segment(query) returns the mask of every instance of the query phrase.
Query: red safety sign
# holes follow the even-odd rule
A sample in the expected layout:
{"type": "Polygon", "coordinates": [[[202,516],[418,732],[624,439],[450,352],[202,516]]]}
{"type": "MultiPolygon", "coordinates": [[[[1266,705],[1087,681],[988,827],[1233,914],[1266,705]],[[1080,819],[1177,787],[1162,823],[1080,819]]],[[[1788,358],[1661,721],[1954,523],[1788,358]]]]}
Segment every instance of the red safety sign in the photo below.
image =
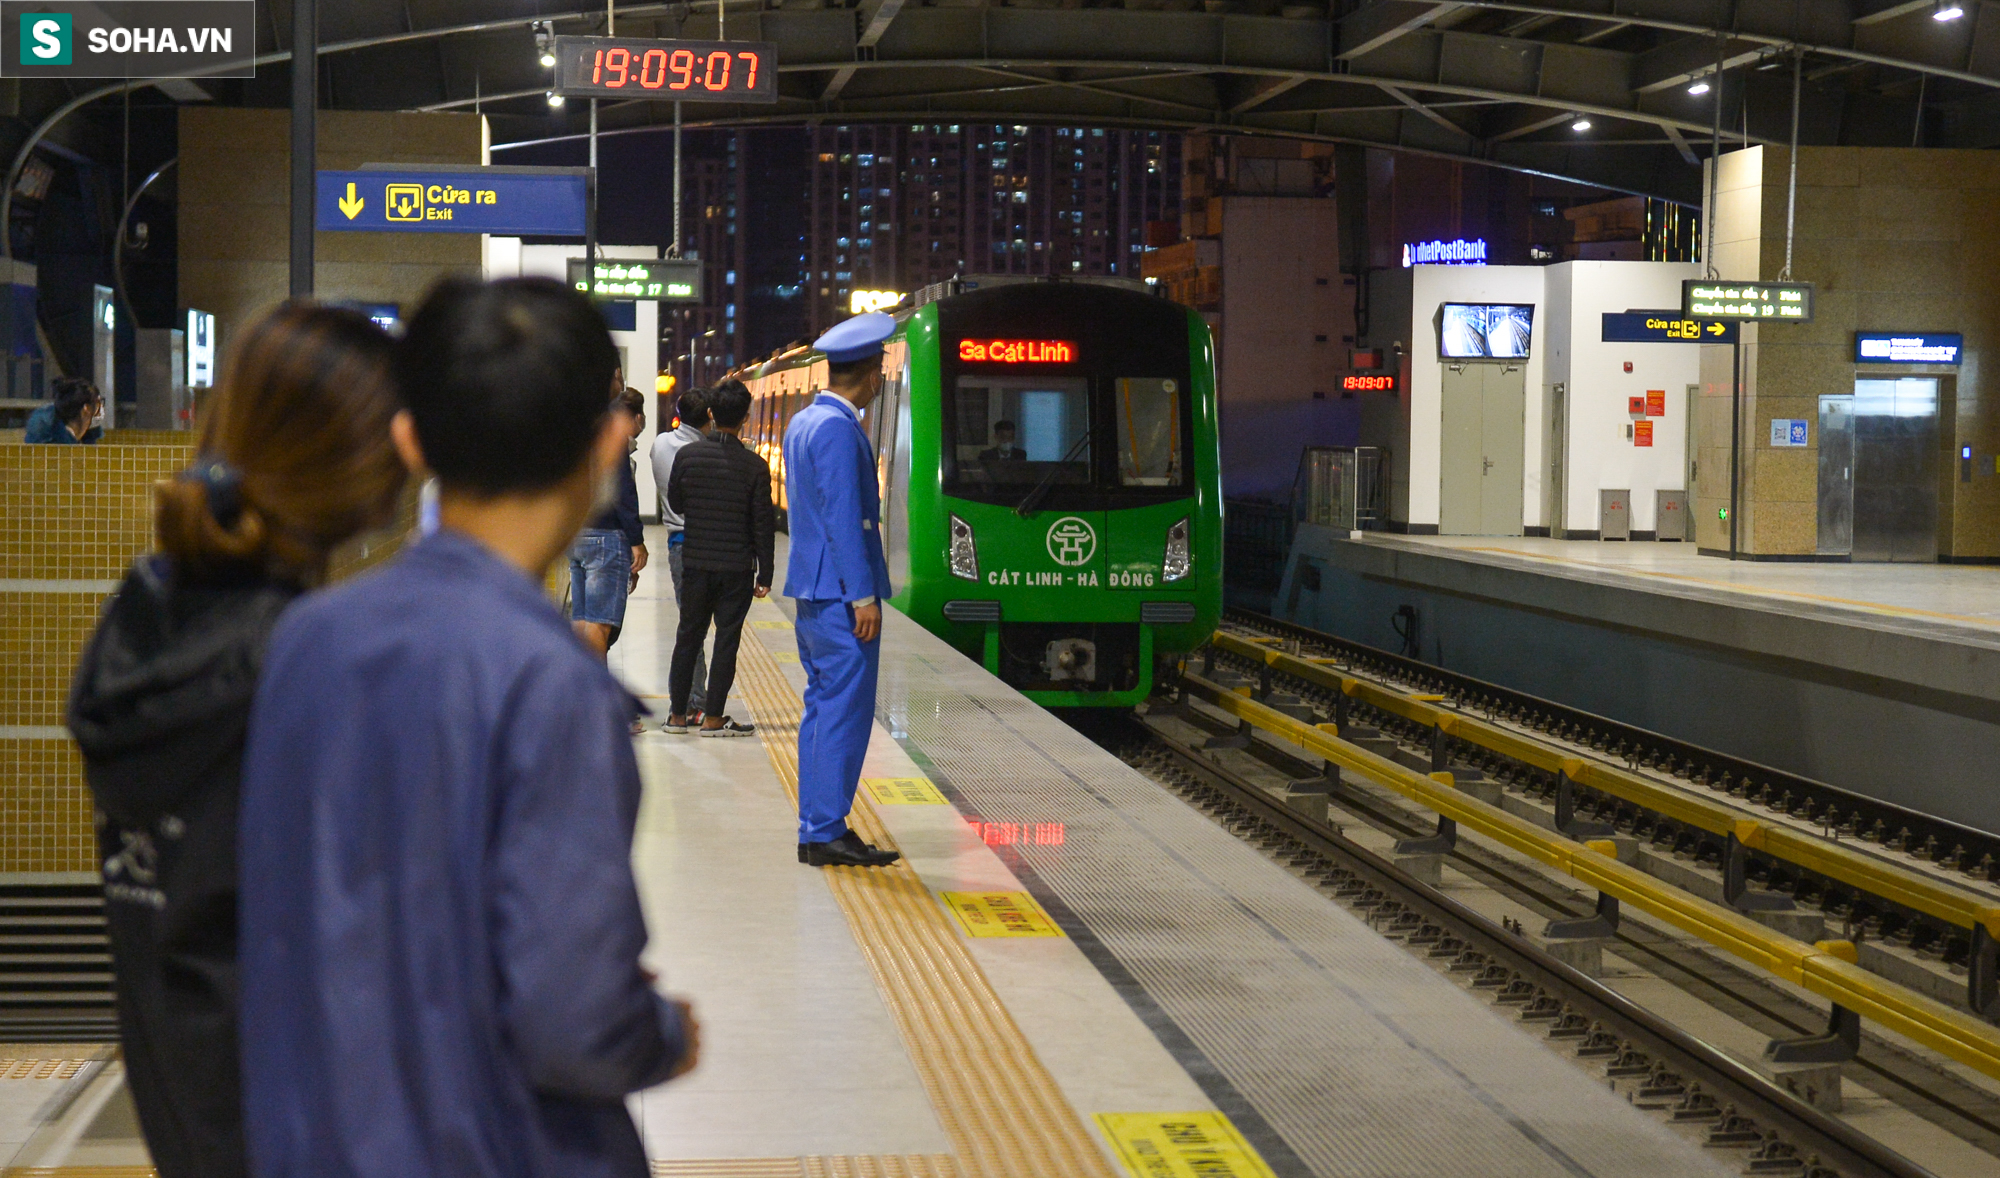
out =
{"type": "Polygon", "coordinates": [[[1645,415],[1649,417],[1664,417],[1666,413],[1666,395],[1665,390],[1648,390],[1645,397],[1645,415]]]}
{"type": "Polygon", "coordinates": [[[1634,445],[1640,447],[1653,447],[1654,423],[1648,419],[1634,423],[1634,445]]]}

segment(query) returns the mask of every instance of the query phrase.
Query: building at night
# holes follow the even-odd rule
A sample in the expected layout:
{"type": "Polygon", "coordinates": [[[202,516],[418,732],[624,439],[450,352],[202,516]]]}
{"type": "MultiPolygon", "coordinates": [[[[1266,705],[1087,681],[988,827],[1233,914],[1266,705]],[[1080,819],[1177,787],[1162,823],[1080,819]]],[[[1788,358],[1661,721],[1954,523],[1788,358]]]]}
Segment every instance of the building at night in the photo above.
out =
{"type": "Polygon", "coordinates": [[[807,332],[816,334],[849,315],[855,291],[907,292],[961,273],[1137,276],[1147,223],[1175,217],[1180,203],[1179,135],[1094,128],[983,124],[823,126],[808,131],[804,273],[807,332]]]}

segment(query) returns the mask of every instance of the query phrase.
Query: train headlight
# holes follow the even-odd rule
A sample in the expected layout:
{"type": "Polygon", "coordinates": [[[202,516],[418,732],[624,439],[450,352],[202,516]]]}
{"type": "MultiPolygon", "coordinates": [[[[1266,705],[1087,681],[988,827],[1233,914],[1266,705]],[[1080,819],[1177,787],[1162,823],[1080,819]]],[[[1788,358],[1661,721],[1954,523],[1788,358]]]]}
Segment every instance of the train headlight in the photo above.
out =
{"type": "Polygon", "coordinates": [[[1191,573],[1191,558],[1189,538],[1190,520],[1184,517],[1171,527],[1167,534],[1162,564],[1162,580],[1169,582],[1185,579],[1191,573]]]}
{"type": "Polygon", "coordinates": [[[975,540],[972,527],[954,513],[950,518],[949,564],[951,573],[958,578],[977,581],[979,572],[975,540]]]}

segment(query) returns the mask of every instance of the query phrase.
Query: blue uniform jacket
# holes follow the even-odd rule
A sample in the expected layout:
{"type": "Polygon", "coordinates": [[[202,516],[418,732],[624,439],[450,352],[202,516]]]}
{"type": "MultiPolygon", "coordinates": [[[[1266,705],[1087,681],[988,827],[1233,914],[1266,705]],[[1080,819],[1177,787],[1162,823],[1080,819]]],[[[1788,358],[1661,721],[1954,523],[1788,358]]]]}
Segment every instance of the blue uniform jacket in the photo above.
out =
{"type": "Polygon", "coordinates": [[[379,571],[304,599],[286,612],[273,633],[254,705],[243,771],[240,828],[243,1086],[252,1169],[262,1178],[541,1178],[643,1178],[648,1167],[623,1097],[664,1080],[685,1049],[678,1014],[652,990],[637,961],[648,939],[629,860],[641,787],[628,732],[632,700],[580,644],[538,584],[470,539],[447,529],[424,539],[379,571]]]}
{"type": "Polygon", "coordinates": [[[797,412],[786,428],[783,445],[790,537],[790,551],[784,595],[800,600],[855,601],[872,596],[885,601],[893,594],[880,534],[880,507],[875,454],[853,408],[835,393],[822,392],[812,404],[797,412]]]}

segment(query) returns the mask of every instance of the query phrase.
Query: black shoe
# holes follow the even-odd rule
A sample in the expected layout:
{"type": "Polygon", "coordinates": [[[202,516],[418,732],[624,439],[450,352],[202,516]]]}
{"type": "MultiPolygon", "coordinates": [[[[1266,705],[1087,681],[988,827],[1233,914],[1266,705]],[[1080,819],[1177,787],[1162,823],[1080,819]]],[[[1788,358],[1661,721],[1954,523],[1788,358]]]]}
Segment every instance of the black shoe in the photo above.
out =
{"type": "Polygon", "coordinates": [[[900,852],[879,849],[865,842],[851,830],[833,841],[804,844],[805,860],[811,866],[858,866],[871,867],[886,866],[900,859],[900,852]]]}
{"type": "Polygon", "coordinates": [[[804,864],[808,862],[808,857],[807,844],[803,842],[797,843],[797,854],[799,863],[804,864]]]}

